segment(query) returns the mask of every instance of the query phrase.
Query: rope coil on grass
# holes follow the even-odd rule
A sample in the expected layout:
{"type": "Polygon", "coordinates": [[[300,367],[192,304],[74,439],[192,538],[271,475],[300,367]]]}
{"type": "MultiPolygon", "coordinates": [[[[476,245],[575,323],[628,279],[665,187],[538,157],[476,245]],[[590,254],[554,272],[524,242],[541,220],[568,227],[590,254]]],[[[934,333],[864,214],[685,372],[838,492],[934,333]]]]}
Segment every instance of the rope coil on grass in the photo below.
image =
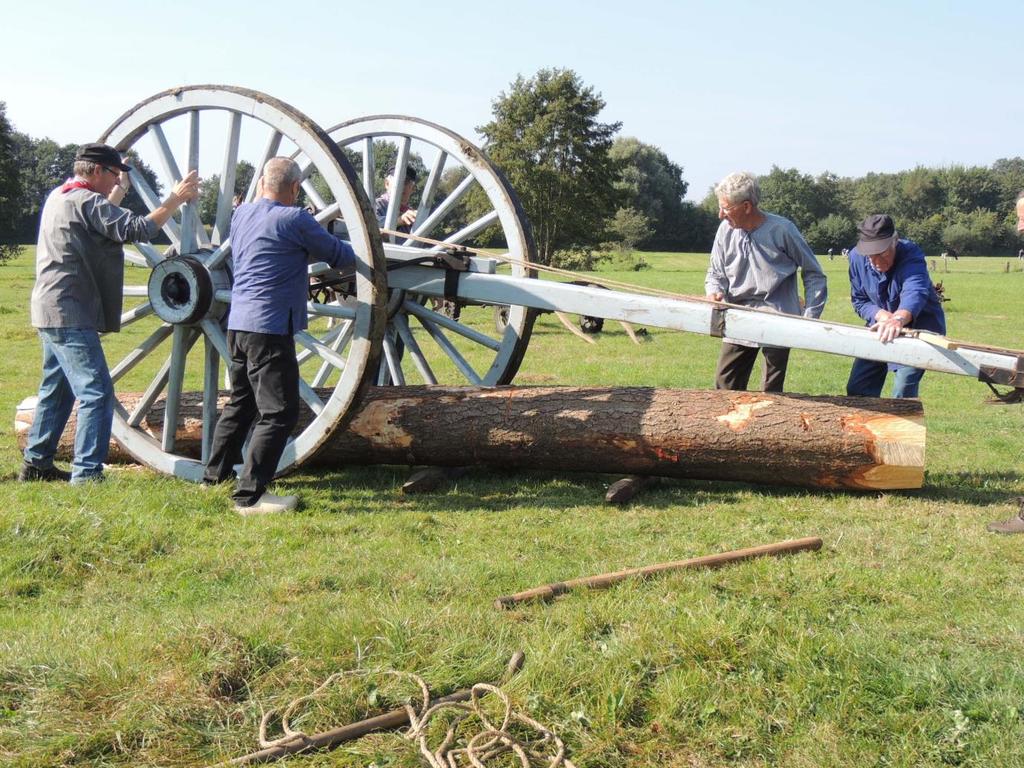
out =
{"type": "Polygon", "coordinates": [[[259,728],[259,743],[261,748],[272,748],[310,739],[308,733],[292,728],[291,720],[301,705],[318,697],[329,687],[344,678],[383,675],[411,681],[419,690],[421,700],[418,709],[409,703],[402,704],[411,726],[402,734],[404,738],[417,743],[420,752],[431,768],[460,768],[467,763],[475,768],[486,768],[488,762],[511,753],[522,768],[576,768],[566,755],[564,743],[554,732],[539,722],[514,708],[507,694],[498,686],[478,682],[471,689],[469,702],[441,702],[431,706],[429,688],[422,678],[412,673],[378,669],[334,672],[310,693],[293,699],[284,709],[281,715],[282,737],[268,739],[268,725],[279,710],[264,711],[259,728]],[[440,743],[434,749],[430,747],[428,729],[434,717],[446,710],[454,711],[454,717],[440,743]],[[480,700],[487,693],[500,700],[502,714],[499,724],[495,724],[483,709],[480,700]],[[460,734],[460,729],[466,721],[475,717],[479,722],[478,730],[470,735],[460,734]],[[518,730],[533,731],[536,735],[531,738],[509,732],[512,725],[518,730]],[[461,739],[466,746],[455,746],[461,739]]]}

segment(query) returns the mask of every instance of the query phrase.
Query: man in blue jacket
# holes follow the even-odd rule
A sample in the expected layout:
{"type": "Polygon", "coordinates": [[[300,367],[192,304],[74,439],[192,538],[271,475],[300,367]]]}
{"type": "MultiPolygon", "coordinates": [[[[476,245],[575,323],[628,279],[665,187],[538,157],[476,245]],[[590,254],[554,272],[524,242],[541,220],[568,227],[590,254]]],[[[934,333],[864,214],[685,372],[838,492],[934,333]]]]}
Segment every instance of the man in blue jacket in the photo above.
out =
{"type": "Polygon", "coordinates": [[[233,495],[236,511],[244,515],[280,512],[296,507],[297,496],[277,496],[265,491],[274,476],[288,438],[297,423],[300,409],[299,371],[293,334],[307,327],[308,263],[321,260],[343,271],[355,267],[355,255],[351,245],[332,236],[305,210],[295,207],[301,184],[301,169],[292,159],[277,156],[266,163],[259,184],[260,198],[238,206],[232,217],[231,232],[234,272],[227,338],[230,351],[231,396],[217,424],[203,483],[210,484],[226,481],[241,458],[245,438],[254,422],[248,452],[233,495]]]}
{"type": "MultiPolygon", "coordinates": [[[[859,239],[857,245],[849,254],[849,273],[853,308],[884,343],[892,342],[907,327],[945,334],[945,319],[940,300],[928,273],[924,253],[915,242],[898,237],[891,215],[874,214],[863,220],[858,227],[859,239]]],[[[889,368],[895,372],[892,393],[893,398],[916,398],[924,370],[904,365],[895,365],[858,358],[854,361],[847,385],[847,395],[879,397],[889,368]]]]}

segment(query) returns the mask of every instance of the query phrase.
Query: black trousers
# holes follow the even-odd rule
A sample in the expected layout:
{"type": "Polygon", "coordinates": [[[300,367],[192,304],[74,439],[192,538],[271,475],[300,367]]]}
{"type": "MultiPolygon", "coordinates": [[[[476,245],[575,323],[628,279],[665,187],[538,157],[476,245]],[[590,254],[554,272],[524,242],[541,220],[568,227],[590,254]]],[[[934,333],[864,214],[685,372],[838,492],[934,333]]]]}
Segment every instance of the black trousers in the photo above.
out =
{"type": "Polygon", "coordinates": [[[228,364],[231,381],[231,396],[217,424],[208,463],[204,475],[204,482],[218,483],[230,478],[234,466],[242,461],[242,448],[251,427],[252,431],[249,447],[233,498],[238,505],[249,506],[257,501],[272,480],[289,436],[297,423],[300,409],[299,372],[292,335],[277,335],[228,330],[227,337],[231,357],[228,364]]]}
{"type": "Polygon", "coordinates": [[[788,363],[790,349],[775,347],[750,347],[723,342],[717,367],[715,385],[716,389],[737,390],[744,390],[748,388],[749,379],[759,351],[764,354],[764,374],[762,380],[762,390],[766,392],[782,392],[788,363]]]}

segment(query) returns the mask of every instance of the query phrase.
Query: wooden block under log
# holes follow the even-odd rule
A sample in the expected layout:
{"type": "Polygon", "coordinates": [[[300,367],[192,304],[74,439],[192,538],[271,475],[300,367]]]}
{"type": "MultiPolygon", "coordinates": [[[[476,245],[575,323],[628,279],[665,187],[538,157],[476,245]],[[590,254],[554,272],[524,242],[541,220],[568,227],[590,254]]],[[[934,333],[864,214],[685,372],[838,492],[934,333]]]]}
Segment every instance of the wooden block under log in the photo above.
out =
{"type": "MultiPolygon", "coordinates": [[[[392,464],[446,466],[480,466],[726,480],[823,488],[908,489],[922,486],[926,435],[921,401],[795,395],[753,392],[601,387],[372,387],[347,422],[306,466],[339,467],[354,464],[392,464]]],[[[177,443],[181,454],[198,456],[201,416],[200,393],[183,393],[177,443]]],[[[22,443],[33,413],[28,400],[19,409],[15,425],[22,443]]],[[[142,424],[155,435],[161,434],[163,408],[158,403],[142,424]]],[[[120,394],[119,398],[129,413],[140,394],[120,394]]],[[[73,420],[61,441],[66,456],[71,446],[73,420]]],[[[306,410],[299,428],[312,417],[306,410]]]]}

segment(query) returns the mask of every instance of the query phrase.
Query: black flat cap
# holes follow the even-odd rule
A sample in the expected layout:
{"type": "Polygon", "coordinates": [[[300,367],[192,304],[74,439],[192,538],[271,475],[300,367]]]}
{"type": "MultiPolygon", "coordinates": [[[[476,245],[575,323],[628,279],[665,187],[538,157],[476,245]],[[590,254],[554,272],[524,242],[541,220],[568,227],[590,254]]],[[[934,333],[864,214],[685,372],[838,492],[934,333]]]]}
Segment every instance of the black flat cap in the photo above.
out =
{"type": "Polygon", "coordinates": [[[876,255],[887,250],[896,236],[895,227],[892,217],[886,214],[874,214],[865,218],[858,226],[858,233],[859,237],[856,248],[861,255],[868,256],[876,255]]]}
{"type": "Polygon", "coordinates": [[[130,166],[122,162],[120,154],[117,150],[108,145],[100,143],[88,143],[80,147],[75,157],[75,161],[86,161],[127,172],[131,170],[130,166]]]}

